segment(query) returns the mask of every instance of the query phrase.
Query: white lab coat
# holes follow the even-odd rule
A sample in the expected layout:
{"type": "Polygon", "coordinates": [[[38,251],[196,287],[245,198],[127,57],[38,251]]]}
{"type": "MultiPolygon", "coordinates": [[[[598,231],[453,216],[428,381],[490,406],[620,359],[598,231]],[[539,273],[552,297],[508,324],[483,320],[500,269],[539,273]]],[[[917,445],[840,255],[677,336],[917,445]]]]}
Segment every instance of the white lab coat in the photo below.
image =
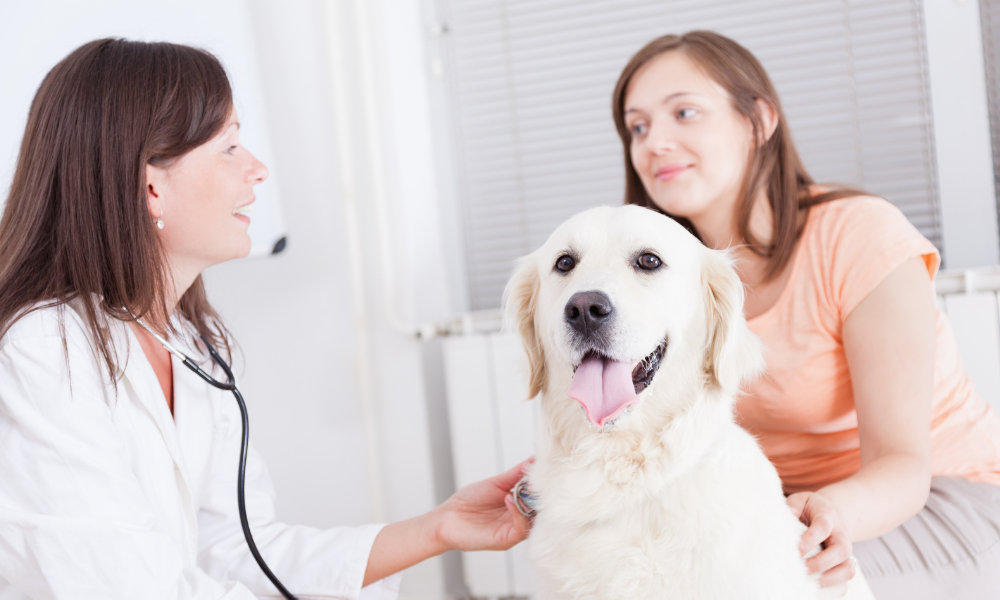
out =
{"type": "MultiPolygon", "coordinates": [[[[174,358],[174,413],[173,419],[154,373],[131,329],[116,321],[112,333],[123,357],[117,391],[109,384],[105,365],[94,350],[77,302],[62,309],[46,308],[20,319],[0,342],[0,599],[240,599],[281,597],[257,566],[246,545],[239,522],[235,488],[242,421],[233,394],[210,387],[174,358]]],[[[394,599],[397,595],[399,574],[360,590],[369,554],[380,525],[323,530],[275,522],[273,489],[265,467],[251,445],[246,472],[246,504],[254,540],[271,569],[291,592],[301,598],[394,599]]],[[[195,360],[207,359],[203,367],[220,379],[224,377],[191,342],[171,341],[195,360]]]]}

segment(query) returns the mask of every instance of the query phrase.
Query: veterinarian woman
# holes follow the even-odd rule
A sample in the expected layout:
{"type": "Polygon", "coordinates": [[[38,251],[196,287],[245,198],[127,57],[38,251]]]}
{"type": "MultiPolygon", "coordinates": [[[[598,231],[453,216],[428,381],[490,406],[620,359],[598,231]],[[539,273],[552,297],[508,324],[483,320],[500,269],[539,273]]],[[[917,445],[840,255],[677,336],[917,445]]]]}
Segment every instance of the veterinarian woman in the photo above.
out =
{"type": "MultiPolygon", "coordinates": [[[[184,46],[105,39],[88,43],[73,52],[47,74],[32,103],[12,185],[0,228],[0,598],[97,599],[276,597],[276,591],[255,562],[244,539],[237,508],[237,468],[241,435],[240,413],[231,393],[213,388],[177,361],[137,323],[137,317],[208,370],[213,366],[196,334],[204,335],[216,348],[229,349],[229,336],[207,300],[200,273],[208,266],[246,255],[250,248],[245,210],[268,171],[239,141],[239,122],[226,73],[210,53],[184,46]]],[[[260,459],[251,449],[246,476],[246,501],[251,529],[267,563],[290,592],[313,598],[395,598],[400,570],[450,549],[506,549],[526,537],[528,524],[506,499],[522,468],[467,487],[428,514],[392,525],[320,530],[275,522],[271,482],[260,459]]],[[[226,381],[218,367],[212,375],[226,381]]]]}
{"type": "Polygon", "coordinates": [[[682,222],[709,247],[731,249],[748,293],[744,312],[766,348],[767,371],[737,403],[738,419],[756,436],[781,476],[790,508],[809,526],[800,543],[803,552],[822,543],[826,549],[808,561],[809,570],[823,573],[821,582],[829,586],[851,578],[858,562],[879,600],[1000,598],[1000,420],[977,393],[963,369],[947,318],[935,306],[932,280],[941,261],[936,250],[888,201],[846,188],[815,185],[798,156],[776,92],[760,63],[738,43],[711,32],[659,37],[638,52],[624,68],[613,95],[613,117],[623,143],[626,169],[626,201],[659,210],[682,222]]]}

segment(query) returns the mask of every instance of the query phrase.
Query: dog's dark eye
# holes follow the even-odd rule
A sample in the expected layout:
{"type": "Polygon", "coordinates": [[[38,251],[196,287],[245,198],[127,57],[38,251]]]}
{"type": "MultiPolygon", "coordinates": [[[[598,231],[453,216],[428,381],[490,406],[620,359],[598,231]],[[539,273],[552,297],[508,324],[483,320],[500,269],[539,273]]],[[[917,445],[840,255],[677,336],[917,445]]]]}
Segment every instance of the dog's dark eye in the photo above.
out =
{"type": "Polygon", "coordinates": [[[654,270],[660,267],[662,263],[659,257],[651,253],[645,253],[637,258],[636,265],[643,270],[654,270]]]}
{"type": "Polygon", "coordinates": [[[562,255],[556,262],[555,267],[557,271],[564,272],[568,272],[572,270],[575,266],[575,260],[572,256],[566,255],[562,255]]]}

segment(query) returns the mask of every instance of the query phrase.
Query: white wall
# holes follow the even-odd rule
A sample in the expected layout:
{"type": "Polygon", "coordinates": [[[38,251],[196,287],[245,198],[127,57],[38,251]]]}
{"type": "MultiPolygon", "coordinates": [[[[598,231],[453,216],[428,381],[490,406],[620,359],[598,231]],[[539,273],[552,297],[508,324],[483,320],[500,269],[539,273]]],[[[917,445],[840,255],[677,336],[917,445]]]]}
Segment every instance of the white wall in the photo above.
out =
{"type": "MultiPolygon", "coordinates": [[[[419,1],[365,2],[360,16],[357,2],[338,0],[333,7],[306,1],[275,3],[261,0],[251,4],[276,158],[281,171],[289,244],[284,254],[264,260],[238,261],[213,268],[206,275],[211,298],[234,332],[244,352],[246,366],[241,382],[251,413],[253,441],[269,463],[278,491],[278,508],[281,518],[318,525],[365,522],[373,517],[360,410],[357,327],[367,336],[375,403],[380,471],[376,483],[384,496],[384,517],[391,522],[430,510],[450,489],[450,457],[443,454],[440,429],[443,386],[424,377],[440,378],[440,368],[424,368],[440,351],[402,337],[387,324],[373,196],[381,192],[387,204],[397,293],[391,304],[403,320],[434,319],[449,313],[448,283],[443,264],[425,70],[421,51],[423,30],[419,1]],[[345,182],[356,199],[359,213],[363,311],[352,303],[351,269],[343,199],[345,182]],[[337,131],[330,44],[346,58],[344,95],[349,118],[348,131],[337,131]],[[374,74],[373,97],[366,97],[360,54],[366,37],[357,35],[366,22],[374,74]],[[346,180],[342,177],[338,143],[345,142],[352,171],[346,180]],[[373,139],[366,114],[375,114],[378,135],[373,139]],[[436,423],[428,421],[429,405],[436,423]]],[[[440,558],[411,569],[402,580],[404,597],[443,598],[445,569],[440,558]]]]}
{"type": "Polygon", "coordinates": [[[251,416],[251,439],[267,460],[278,491],[279,517],[319,526],[366,522],[370,519],[363,444],[355,376],[352,311],[349,291],[342,288],[349,276],[343,244],[344,225],[337,192],[336,156],[333,151],[324,31],[315,6],[289,2],[273,12],[255,4],[251,12],[264,88],[266,110],[271,119],[276,166],[286,172],[280,191],[289,199],[287,214],[289,245],[283,254],[264,259],[235,261],[211,269],[205,274],[210,297],[234,333],[245,359],[238,373],[251,416]]]}

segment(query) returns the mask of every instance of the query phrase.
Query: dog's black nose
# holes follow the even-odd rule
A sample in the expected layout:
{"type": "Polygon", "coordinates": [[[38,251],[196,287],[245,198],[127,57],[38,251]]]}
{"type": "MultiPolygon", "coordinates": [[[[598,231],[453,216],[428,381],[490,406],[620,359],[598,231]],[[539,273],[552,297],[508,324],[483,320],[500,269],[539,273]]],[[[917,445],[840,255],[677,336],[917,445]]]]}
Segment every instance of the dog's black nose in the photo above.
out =
{"type": "Polygon", "coordinates": [[[613,312],[613,306],[607,295],[598,291],[589,291],[575,293],[569,300],[564,311],[565,319],[575,330],[586,338],[598,331],[610,318],[613,312]]]}

